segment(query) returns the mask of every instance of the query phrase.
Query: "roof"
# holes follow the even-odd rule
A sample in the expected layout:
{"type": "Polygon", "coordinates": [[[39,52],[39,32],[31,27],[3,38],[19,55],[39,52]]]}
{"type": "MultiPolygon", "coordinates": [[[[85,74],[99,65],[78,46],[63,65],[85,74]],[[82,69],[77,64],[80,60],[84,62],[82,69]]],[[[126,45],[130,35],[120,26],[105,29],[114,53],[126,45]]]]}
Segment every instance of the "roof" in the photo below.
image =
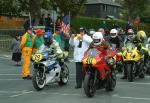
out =
{"type": "Polygon", "coordinates": [[[105,4],[115,6],[120,6],[118,7],[122,6],[120,4],[115,2],[115,0],[86,0],[88,1],[84,4],[105,4]]]}

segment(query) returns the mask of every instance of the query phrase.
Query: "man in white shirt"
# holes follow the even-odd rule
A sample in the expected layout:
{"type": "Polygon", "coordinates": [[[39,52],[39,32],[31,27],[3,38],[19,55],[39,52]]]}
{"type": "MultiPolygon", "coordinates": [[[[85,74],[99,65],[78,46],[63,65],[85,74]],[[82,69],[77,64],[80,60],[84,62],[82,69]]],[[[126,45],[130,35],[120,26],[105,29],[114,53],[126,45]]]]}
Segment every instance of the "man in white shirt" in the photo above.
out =
{"type": "Polygon", "coordinates": [[[91,42],[93,41],[92,38],[85,33],[85,30],[82,26],[80,29],[80,34],[77,34],[77,36],[73,35],[71,36],[70,41],[69,40],[70,45],[74,46],[74,60],[76,63],[76,84],[75,88],[77,89],[82,87],[83,76],[84,76],[82,65],[82,59],[86,50],[87,50],[91,42]]]}

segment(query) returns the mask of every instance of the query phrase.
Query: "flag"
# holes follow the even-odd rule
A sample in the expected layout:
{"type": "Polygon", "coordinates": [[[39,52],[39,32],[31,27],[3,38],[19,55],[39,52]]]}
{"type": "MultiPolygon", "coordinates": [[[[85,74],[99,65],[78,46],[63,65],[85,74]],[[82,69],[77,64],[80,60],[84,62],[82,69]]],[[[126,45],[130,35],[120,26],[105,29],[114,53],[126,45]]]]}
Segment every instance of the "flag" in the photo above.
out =
{"type": "Polygon", "coordinates": [[[65,15],[67,16],[64,16],[61,24],[61,31],[65,34],[69,33],[70,28],[69,19],[69,15],[65,15]]]}

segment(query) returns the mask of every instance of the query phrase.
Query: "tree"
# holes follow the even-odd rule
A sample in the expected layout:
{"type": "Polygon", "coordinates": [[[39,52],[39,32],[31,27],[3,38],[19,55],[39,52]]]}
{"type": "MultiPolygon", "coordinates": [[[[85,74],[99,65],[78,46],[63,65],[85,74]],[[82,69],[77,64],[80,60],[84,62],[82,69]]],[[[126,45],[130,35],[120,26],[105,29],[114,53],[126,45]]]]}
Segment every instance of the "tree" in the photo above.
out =
{"type": "Polygon", "coordinates": [[[0,8],[1,6],[0,10],[0,14],[7,15],[11,15],[9,16],[16,14],[14,15],[18,15],[20,11],[19,8],[19,6],[16,6],[16,0],[1,0],[0,3],[0,8]]]}
{"type": "Polygon", "coordinates": [[[61,13],[68,14],[69,11],[72,15],[73,16],[77,15],[80,11],[86,1],[87,0],[51,0],[52,3],[53,1],[53,6],[56,7],[58,7],[61,13]]]}
{"type": "Polygon", "coordinates": [[[136,16],[143,16],[143,15],[149,6],[150,2],[149,0],[115,0],[118,2],[122,5],[122,12],[129,20],[133,20],[136,16]]]}
{"type": "Polygon", "coordinates": [[[49,10],[52,9],[50,10],[54,9],[57,10],[57,8],[59,8],[61,15],[62,13],[64,14],[68,14],[69,11],[72,13],[70,14],[77,15],[82,7],[86,0],[0,0],[0,13],[10,13],[10,14],[12,13],[18,15],[22,13],[23,12],[27,13],[30,12],[32,17],[35,18],[39,18],[41,14],[41,9],[49,10]]]}

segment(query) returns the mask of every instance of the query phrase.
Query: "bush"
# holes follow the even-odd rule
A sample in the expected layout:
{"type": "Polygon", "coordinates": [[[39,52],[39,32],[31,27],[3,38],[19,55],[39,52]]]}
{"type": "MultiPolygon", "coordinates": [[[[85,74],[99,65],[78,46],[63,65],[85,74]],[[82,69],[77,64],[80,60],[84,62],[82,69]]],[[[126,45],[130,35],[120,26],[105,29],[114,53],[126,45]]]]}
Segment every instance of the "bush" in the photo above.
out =
{"type": "MultiPolygon", "coordinates": [[[[77,32],[81,26],[84,27],[88,28],[86,29],[91,29],[92,28],[96,30],[97,30],[101,27],[105,26],[109,29],[112,29],[114,24],[117,24],[118,26],[123,28],[124,29],[125,29],[127,22],[122,20],[109,20],[97,18],[87,17],[75,17],[77,18],[73,18],[71,21],[71,23],[73,30],[77,32]],[[103,22],[105,22],[105,25],[103,25],[103,22]]],[[[141,30],[145,30],[148,28],[146,26],[142,24],[140,27],[138,27],[139,30],[143,29],[141,30]]],[[[138,30],[136,29],[138,28],[134,27],[135,30],[138,30]]]]}

